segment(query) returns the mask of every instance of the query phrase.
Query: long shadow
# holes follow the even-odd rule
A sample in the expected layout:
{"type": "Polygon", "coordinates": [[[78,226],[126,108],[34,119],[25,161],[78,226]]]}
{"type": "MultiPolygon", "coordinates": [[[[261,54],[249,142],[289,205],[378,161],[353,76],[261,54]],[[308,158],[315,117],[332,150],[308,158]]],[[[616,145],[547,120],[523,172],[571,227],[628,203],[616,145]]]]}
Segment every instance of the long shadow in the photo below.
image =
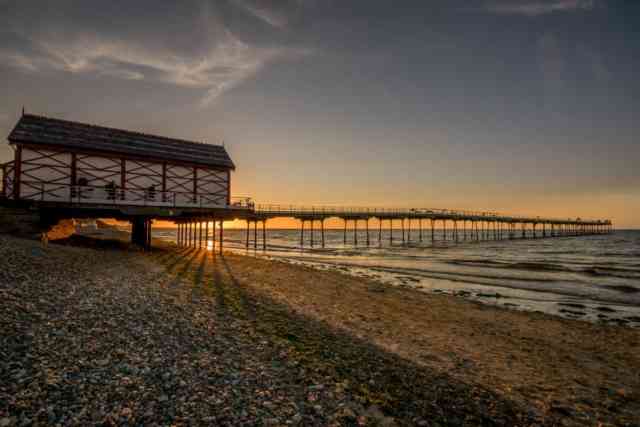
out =
{"type": "MultiPolygon", "coordinates": [[[[402,424],[414,424],[419,418],[427,421],[428,425],[540,425],[542,421],[532,419],[528,412],[515,402],[481,386],[464,383],[443,372],[419,365],[336,328],[323,321],[296,313],[289,306],[244,285],[235,278],[232,268],[223,258],[222,262],[230,277],[235,291],[248,309],[238,314],[251,321],[259,334],[273,343],[272,351],[259,354],[268,361],[272,360],[283,347],[287,348],[288,358],[296,362],[295,369],[302,369],[304,380],[310,384],[343,384],[346,392],[355,397],[364,407],[376,405],[388,416],[394,417],[402,424]]],[[[225,287],[221,280],[218,286],[225,287]]]]}
{"type": "Polygon", "coordinates": [[[177,265],[189,258],[194,256],[196,250],[192,248],[184,253],[176,253],[171,256],[164,261],[169,263],[163,263],[166,271],[170,273],[174,271],[177,265]]]}
{"type": "Polygon", "coordinates": [[[168,286],[173,287],[177,286],[181,281],[189,275],[191,266],[198,256],[199,252],[196,248],[188,254],[190,255],[179,269],[175,270],[175,266],[181,261],[185,261],[184,258],[178,260],[172,264],[171,268],[167,268],[167,272],[173,277],[168,286]]]}

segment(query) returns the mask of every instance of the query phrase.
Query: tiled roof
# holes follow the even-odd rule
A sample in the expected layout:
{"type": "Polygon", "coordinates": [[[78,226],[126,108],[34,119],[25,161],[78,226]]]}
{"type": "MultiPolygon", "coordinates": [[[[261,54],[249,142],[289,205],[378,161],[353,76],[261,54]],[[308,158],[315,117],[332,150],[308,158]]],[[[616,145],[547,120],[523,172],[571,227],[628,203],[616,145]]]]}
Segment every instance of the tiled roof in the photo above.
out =
{"type": "Polygon", "coordinates": [[[53,146],[69,149],[98,151],[124,155],[132,155],[146,157],[150,159],[186,162],[206,166],[236,169],[224,146],[163,137],[124,130],[92,125],[28,114],[21,117],[8,138],[11,143],[20,143],[53,146]]]}

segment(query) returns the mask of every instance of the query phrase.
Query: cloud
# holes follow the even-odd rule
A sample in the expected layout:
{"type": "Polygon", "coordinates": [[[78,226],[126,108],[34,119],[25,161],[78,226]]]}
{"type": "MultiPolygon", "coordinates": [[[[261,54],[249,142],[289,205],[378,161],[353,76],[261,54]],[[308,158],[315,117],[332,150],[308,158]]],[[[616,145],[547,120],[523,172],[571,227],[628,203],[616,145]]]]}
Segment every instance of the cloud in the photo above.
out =
{"type": "Polygon", "coordinates": [[[256,18],[273,27],[284,28],[288,25],[288,17],[281,11],[266,7],[262,7],[254,1],[248,0],[235,0],[235,3],[240,7],[252,15],[256,18]]]}
{"type": "Polygon", "coordinates": [[[561,12],[572,12],[593,10],[596,6],[596,0],[549,0],[545,1],[541,0],[525,0],[521,1],[515,0],[509,1],[504,0],[485,3],[485,10],[497,14],[520,15],[533,17],[561,12]]]}
{"type": "MultiPolygon", "coordinates": [[[[36,73],[54,70],[77,74],[92,74],[97,76],[136,81],[145,80],[161,82],[186,88],[202,90],[200,105],[204,107],[229,90],[254,77],[267,65],[279,59],[291,58],[310,53],[308,49],[288,47],[281,44],[259,45],[245,41],[231,30],[211,4],[204,4],[194,21],[182,23],[174,40],[165,33],[157,34],[158,23],[153,23],[140,33],[125,34],[98,28],[75,28],[70,33],[62,22],[48,22],[38,31],[28,34],[19,25],[9,29],[12,42],[4,46],[0,45],[0,62],[26,72],[36,73]]],[[[276,26],[286,25],[286,21],[277,18],[265,9],[252,8],[247,11],[276,26]]]]}

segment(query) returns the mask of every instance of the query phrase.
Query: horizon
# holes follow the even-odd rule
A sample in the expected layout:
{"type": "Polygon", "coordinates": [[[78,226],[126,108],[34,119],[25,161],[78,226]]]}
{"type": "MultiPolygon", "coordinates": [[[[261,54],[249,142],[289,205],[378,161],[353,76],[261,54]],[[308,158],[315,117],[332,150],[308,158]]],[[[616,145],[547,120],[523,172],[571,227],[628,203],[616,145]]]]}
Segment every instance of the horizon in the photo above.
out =
{"type": "MultiPolygon", "coordinates": [[[[632,71],[638,67],[638,5],[602,0],[443,1],[406,3],[397,8],[382,2],[287,1],[265,2],[232,0],[216,2],[193,1],[150,7],[146,5],[73,3],[2,2],[0,9],[3,36],[0,45],[0,74],[6,83],[6,94],[0,102],[0,134],[7,136],[25,108],[28,113],[208,143],[224,143],[237,167],[231,182],[232,196],[250,196],[258,203],[354,205],[376,207],[425,206],[566,218],[612,219],[615,229],[640,230],[640,171],[640,145],[634,138],[640,131],[634,112],[639,110],[639,84],[632,71]]],[[[293,228],[295,220],[272,220],[271,228],[293,228]]],[[[11,150],[5,142],[0,149],[0,162],[11,160],[11,150]]]]}

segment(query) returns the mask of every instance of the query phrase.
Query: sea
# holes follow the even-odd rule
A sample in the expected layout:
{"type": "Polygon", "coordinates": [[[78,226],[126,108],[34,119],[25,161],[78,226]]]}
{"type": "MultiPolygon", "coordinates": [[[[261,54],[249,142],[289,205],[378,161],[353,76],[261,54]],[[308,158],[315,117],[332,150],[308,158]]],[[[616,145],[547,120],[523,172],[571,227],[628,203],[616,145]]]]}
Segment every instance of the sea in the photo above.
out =
{"type": "MultiPolygon", "coordinates": [[[[315,230],[313,248],[308,227],[304,235],[304,247],[300,246],[300,230],[267,229],[267,246],[263,249],[262,230],[258,230],[257,249],[253,242],[253,228],[250,234],[250,247],[246,248],[246,231],[242,229],[224,229],[224,248],[238,253],[327,270],[335,270],[351,275],[370,278],[394,286],[410,287],[423,292],[448,294],[486,304],[496,305],[515,310],[537,311],[570,318],[640,327],[640,230],[618,231],[603,235],[528,239],[472,241],[460,234],[456,243],[450,230],[440,230],[436,230],[432,243],[430,230],[424,230],[422,242],[417,231],[413,229],[410,241],[402,242],[400,230],[393,230],[393,242],[390,241],[390,230],[382,230],[380,242],[377,229],[370,230],[369,245],[364,230],[358,233],[356,246],[352,230],[348,232],[345,245],[343,230],[325,230],[325,248],[320,247],[320,230],[315,230]]],[[[157,229],[153,233],[154,238],[175,242],[175,229],[157,229]]],[[[212,249],[211,235],[207,248],[212,249]]]]}

